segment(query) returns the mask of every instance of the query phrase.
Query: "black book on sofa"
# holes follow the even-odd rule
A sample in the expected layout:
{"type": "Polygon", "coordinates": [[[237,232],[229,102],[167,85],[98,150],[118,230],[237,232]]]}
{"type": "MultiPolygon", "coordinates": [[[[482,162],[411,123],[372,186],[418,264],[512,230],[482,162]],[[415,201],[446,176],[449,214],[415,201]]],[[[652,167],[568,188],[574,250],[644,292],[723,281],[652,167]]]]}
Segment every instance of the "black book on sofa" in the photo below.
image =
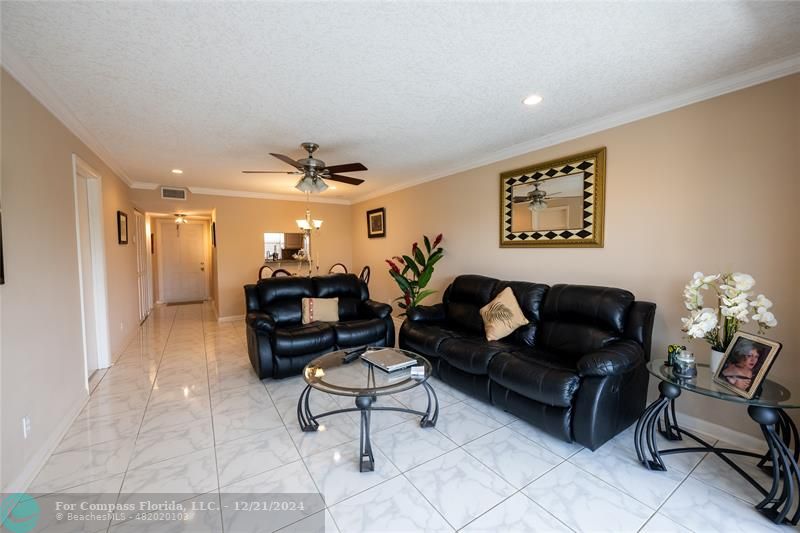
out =
{"type": "Polygon", "coordinates": [[[281,277],[261,279],[258,283],[244,286],[247,311],[246,320],[248,350],[251,363],[257,375],[262,379],[267,377],[282,378],[300,373],[306,364],[321,354],[343,348],[367,345],[392,347],[396,338],[391,313],[391,306],[370,300],[367,285],[354,274],[336,274],[316,277],[281,277]],[[314,322],[302,324],[302,298],[338,298],[339,322],[314,322]]]}
{"type": "Polygon", "coordinates": [[[418,352],[430,359],[439,378],[463,391],[499,407],[566,441],[575,441],[594,450],[634,422],[645,408],[648,380],[645,364],[649,359],[655,304],[635,300],[634,295],[623,289],[576,285],[548,285],[526,282],[511,282],[475,275],[461,275],[446,290],[441,304],[410,309],[399,335],[400,347],[418,352]],[[529,323],[500,341],[487,341],[479,311],[506,287],[510,287],[529,323]]]}

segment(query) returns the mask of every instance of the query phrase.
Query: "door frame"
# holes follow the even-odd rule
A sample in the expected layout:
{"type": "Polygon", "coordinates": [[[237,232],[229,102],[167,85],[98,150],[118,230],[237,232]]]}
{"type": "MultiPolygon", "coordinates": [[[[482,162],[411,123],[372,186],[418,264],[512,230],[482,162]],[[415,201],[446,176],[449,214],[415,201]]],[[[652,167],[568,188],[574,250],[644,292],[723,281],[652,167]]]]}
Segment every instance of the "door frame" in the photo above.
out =
{"type": "Polygon", "coordinates": [[[149,238],[147,234],[147,228],[145,214],[134,208],[134,242],[136,250],[137,262],[137,283],[139,306],[139,317],[140,325],[148,317],[152,309],[151,296],[152,284],[149,279],[150,247],[148,246],[149,238]]]}
{"type": "MultiPolygon", "coordinates": [[[[158,302],[164,304],[168,303],[164,296],[165,281],[164,270],[164,256],[162,252],[163,234],[165,225],[170,225],[173,231],[175,227],[174,219],[166,218],[156,218],[155,223],[157,228],[156,241],[157,272],[158,276],[158,302]]],[[[205,279],[204,286],[204,301],[209,300],[211,291],[210,286],[210,274],[209,263],[210,249],[209,236],[210,220],[205,218],[191,218],[186,217],[186,224],[191,224],[202,225],[205,231],[203,233],[203,253],[205,268],[204,275],[205,279]]]]}
{"type": "Polygon", "coordinates": [[[97,369],[103,369],[111,365],[108,317],[107,283],[102,196],[102,176],[73,152],[72,156],[73,170],[73,195],[76,230],[76,244],[82,332],[82,341],[84,356],[84,370],[87,392],[89,388],[87,334],[94,334],[97,348],[97,369]],[[78,179],[86,179],[88,218],[90,241],[90,251],[92,271],[92,285],[91,289],[95,312],[94,330],[86,324],[83,278],[84,268],[82,263],[78,187],[78,179]]]}

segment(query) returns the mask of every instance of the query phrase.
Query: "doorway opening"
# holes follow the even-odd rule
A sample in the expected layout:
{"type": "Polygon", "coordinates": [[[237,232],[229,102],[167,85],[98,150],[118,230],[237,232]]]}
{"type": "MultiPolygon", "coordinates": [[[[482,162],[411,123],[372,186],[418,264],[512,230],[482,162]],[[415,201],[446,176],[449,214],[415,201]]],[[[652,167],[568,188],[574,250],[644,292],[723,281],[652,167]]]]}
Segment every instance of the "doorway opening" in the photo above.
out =
{"type": "Polygon", "coordinates": [[[176,218],[155,218],[156,232],[157,291],[159,303],[170,304],[203,301],[210,299],[210,275],[209,260],[211,253],[210,220],[204,217],[184,216],[181,223],[176,223],[176,218]]]}
{"type": "Polygon", "coordinates": [[[98,369],[105,368],[111,365],[107,303],[107,291],[102,201],[102,179],[100,175],[73,153],[74,196],[76,220],[76,237],[78,256],[79,279],[85,374],[87,392],[91,377],[98,369]]]}

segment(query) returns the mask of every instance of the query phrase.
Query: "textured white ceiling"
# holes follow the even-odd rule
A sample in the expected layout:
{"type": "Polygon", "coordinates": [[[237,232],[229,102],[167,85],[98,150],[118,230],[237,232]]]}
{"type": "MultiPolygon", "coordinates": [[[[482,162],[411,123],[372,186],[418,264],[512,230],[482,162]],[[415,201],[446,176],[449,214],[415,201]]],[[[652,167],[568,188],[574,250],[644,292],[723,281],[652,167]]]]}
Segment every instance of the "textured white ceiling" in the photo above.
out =
{"type": "Polygon", "coordinates": [[[286,170],[268,151],[300,157],[299,143],[308,139],[322,145],[317,155],[329,164],[363,162],[370,171],[354,174],[368,181],[359,187],[341,185],[324,195],[351,199],[481,162],[489,155],[636,106],[641,106],[800,53],[800,2],[763,3],[299,3],[226,3],[3,2],[2,7],[2,43],[49,87],[132,181],[293,195],[294,176],[242,175],[240,169],[286,170]],[[533,91],[542,95],[545,102],[531,109],[520,100],[533,91]],[[181,177],[169,173],[175,166],[185,170],[181,177]]]}

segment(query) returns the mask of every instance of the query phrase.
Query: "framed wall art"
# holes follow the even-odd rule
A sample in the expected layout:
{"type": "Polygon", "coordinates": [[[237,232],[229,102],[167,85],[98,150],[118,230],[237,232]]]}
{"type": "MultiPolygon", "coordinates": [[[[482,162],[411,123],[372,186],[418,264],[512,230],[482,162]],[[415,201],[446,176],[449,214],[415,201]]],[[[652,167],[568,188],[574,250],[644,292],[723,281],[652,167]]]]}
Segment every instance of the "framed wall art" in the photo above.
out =
{"type": "Polygon", "coordinates": [[[500,175],[500,247],[602,247],[604,236],[604,217],[606,148],[599,149],[505,172],[500,175]]]}
{"type": "Polygon", "coordinates": [[[128,219],[127,214],[121,211],[117,211],[117,218],[118,240],[118,244],[123,245],[128,245],[128,219]]]}
{"type": "Polygon", "coordinates": [[[385,237],[386,231],[385,208],[379,208],[367,211],[367,222],[368,238],[374,238],[385,237]]]}

